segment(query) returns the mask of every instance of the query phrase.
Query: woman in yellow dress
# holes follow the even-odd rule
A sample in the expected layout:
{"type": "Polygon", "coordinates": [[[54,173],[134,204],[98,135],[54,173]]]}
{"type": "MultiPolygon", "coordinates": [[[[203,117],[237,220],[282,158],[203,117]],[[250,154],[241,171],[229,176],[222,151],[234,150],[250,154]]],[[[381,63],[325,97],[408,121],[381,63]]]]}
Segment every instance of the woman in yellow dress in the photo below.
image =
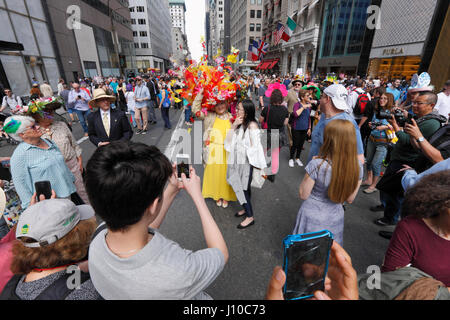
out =
{"type": "Polygon", "coordinates": [[[219,207],[228,208],[228,201],[238,201],[235,193],[227,181],[227,155],[224,146],[225,139],[227,134],[227,130],[230,130],[232,116],[228,111],[228,105],[226,101],[221,101],[216,104],[213,111],[209,111],[206,115],[201,111],[202,107],[203,92],[200,92],[196,97],[193,103],[192,110],[198,119],[204,121],[203,150],[203,160],[205,164],[205,169],[204,173],[202,194],[205,199],[210,198],[214,199],[219,207]]]}

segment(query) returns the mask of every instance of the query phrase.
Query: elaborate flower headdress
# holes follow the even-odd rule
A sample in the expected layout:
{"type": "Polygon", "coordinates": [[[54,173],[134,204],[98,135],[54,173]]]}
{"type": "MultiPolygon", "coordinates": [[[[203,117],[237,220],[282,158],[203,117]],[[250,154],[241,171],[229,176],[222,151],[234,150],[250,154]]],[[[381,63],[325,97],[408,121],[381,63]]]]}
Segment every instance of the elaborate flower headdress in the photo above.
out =
{"type": "Polygon", "coordinates": [[[52,97],[50,98],[42,98],[30,101],[28,105],[23,106],[19,112],[20,114],[27,115],[31,115],[38,114],[44,117],[48,115],[48,111],[53,111],[61,107],[64,103],[60,97],[52,97]]]}
{"type": "Polygon", "coordinates": [[[280,90],[284,98],[285,97],[288,95],[288,92],[285,85],[279,83],[275,83],[270,85],[269,85],[268,89],[265,94],[266,96],[266,97],[270,98],[272,95],[273,91],[277,89],[280,90]]]}

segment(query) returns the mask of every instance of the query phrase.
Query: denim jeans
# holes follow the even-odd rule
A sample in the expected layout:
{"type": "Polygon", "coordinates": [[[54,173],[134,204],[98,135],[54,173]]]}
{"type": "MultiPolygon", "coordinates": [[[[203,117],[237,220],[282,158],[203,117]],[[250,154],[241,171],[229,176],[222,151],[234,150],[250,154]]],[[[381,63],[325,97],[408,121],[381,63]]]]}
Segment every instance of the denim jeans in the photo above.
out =
{"type": "Polygon", "coordinates": [[[375,142],[369,139],[367,146],[367,170],[372,171],[374,176],[379,177],[381,173],[381,169],[383,161],[386,157],[388,151],[386,143],[382,142],[375,142]]]}
{"type": "Polygon", "coordinates": [[[251,218],[253,217],[253,210],[251,202],[251,187],[253,172],[253,168],[254,167],[250,166],[250,170],[248,186],[247,190],[244,190],[244,194],[246,199],[246,203],[242,206],[245,210],[246,217],[251,218]]]}
{"type": "Polygon", "coordinates": [[[82,126],[85,133],[88,133],[88,124],[87,126],[88,121],[87,118],[90,113],[90,110],[83,111],[79,110],[75,110],[76,113],[80,121],[81,126],[82,126]]]}
{"type": "Polygon", "coordinates": [[[165,124],[165,128],[171,129],[171,125],[169,117],[169,112],[170,108],[166,108],[162,107],[161,110],[162,117],[164,121],[165,124]]]}
{"type": "Polygon", "coordinates": [[[192,109],[192,107],[190,106],[186,108],[185,111],[185,122],[190,122],[191,115],[192,109]]]}
{"type": "Polygon", "coordinates": [[[136,128],[137,126],[137,124],[135,118],[135,111],[129,111],[129,112],[131,116],[132,124],[133,128],[136,128]]]}

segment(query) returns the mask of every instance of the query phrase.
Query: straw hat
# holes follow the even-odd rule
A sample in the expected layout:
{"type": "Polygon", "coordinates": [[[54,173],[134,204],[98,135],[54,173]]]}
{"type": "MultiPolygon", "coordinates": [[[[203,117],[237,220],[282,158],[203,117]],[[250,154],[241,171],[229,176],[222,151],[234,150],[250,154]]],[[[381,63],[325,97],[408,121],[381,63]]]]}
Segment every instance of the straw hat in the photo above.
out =
{"type": "Polygon", "coordinates": [[[107,95],[107,94],[104,89],[98,88],[100,89],[95,89],[93,93],[93,99],[89,101],[89,106],[93,107],[91,108],[96,108],[96,104],[98,100],[105,99],[109,99],[109,100],[111,103],[116,102],[116,97],[114,96],[107,95]]]}

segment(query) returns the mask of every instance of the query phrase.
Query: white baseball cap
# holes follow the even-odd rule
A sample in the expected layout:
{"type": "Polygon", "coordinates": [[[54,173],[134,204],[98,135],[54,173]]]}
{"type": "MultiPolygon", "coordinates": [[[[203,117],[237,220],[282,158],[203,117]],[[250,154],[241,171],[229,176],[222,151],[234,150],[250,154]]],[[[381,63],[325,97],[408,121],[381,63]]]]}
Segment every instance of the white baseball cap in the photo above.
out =
{"type": "Polygon", "coordinates": [[[35,240],[35,242],[29,243],[22,243],[25,247],[33,248],[44,247],[54,243],[68,234],[80,221],[90,219],[96,215],[92,207],[88,205],[76,206],[72,201],[65,199],[50,199],[38,203],[27,208],[21,215],[18,222],[16,232],[16,238],[20,240],[24,236],[35,240]]]}
{"type": "Polygon", "coordinates": [[[337,109],[345,111],[346,110],[350,109],[350,108],[347,103],[348,93],[347,89],[342,85],[338,84],[334,84],[327,87],[324,91],[324,93],[332,99],[334,105],[337,109]]]}

